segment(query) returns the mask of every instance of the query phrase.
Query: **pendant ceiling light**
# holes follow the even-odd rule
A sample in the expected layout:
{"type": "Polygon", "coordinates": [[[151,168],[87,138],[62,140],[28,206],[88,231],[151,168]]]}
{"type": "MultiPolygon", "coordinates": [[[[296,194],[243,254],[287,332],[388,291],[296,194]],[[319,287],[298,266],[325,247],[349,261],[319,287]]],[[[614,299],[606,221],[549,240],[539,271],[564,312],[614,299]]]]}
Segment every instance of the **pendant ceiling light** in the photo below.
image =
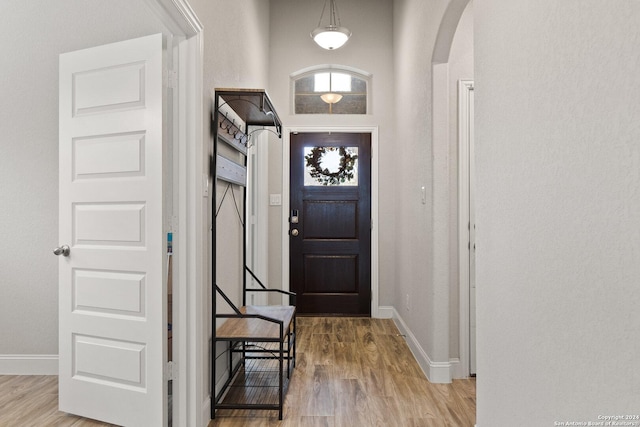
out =
{"type": "Polygon", "coordinates": [[[328,87],[329,91],[325,93],[320,96],[322,100],[326,103],[331,105],[332,104],[338,103],[343,97],[343,95],[338,93],[333,92],[333,73],[328,73],[329,77],[328,87]]]}
{"type": "Polygon", "coordinates": [[[329,104],[333,104],[339,102],[343,97],[343,95],[335,93],[326,93],[321,95],[321,99],[326,103],[329,104]]]}
{"type": "Polygon", "coordinates": [[[325,2],[317,28],[310,34],[314,41],[321,47],[328,50],[332,50],[337,49],[344,45],[350,37],[352,33],[346,28],[341,26],[338,12],[335,4],[335,0],[325,0],[325,2]],[[325,26],[322,26],[322,20],[326,9],[327,1],[329,1],[330,8],[329,13],[329,25],[325,26]]]}

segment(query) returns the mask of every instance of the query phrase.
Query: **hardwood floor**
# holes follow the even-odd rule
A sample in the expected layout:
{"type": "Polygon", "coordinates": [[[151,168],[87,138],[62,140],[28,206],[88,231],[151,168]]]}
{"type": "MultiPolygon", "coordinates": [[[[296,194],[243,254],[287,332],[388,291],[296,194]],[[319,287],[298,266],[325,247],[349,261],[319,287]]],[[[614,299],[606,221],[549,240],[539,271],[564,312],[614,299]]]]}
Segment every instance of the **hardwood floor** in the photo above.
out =
{"type": "Polygon", "coordinates": [[[269,426],[290,427],[433,427],[472,427],[475,423],[475,380],[458,380],[450,384],[431,384],[424,375],[392,320],[356,318],[298,317],[298,332],[297,362],[285,401],[284,420],[278,421],[276,411],[220,410],[208,427],[265,427],[269,426]]]}
{"type": "Polygon", "coordinates": [[[62,413],[57,410],[58,404],[58,376],[0,376],[0,427],[47,427],[51,426],[62,427],[86,427],[109,426],[111,425],[62,413]]]}
{"type": "MultiPolygon", "coordinates": [[[[361,318],[341,318],[299,317],[298,322],[298,360],[285,401],[284,420],[278,421],[276,411],[258,411],[220,410],[209,426],[232,427],[375,427],[472,427],[475,422],[475,380],[458,380],[450,384],[432,384],[427,381],[392,320],[361,318]]],[[[111,425],[62,413],[57,410],[57,376],[0,376],[0,427],[90,427],[111,425]]]]}

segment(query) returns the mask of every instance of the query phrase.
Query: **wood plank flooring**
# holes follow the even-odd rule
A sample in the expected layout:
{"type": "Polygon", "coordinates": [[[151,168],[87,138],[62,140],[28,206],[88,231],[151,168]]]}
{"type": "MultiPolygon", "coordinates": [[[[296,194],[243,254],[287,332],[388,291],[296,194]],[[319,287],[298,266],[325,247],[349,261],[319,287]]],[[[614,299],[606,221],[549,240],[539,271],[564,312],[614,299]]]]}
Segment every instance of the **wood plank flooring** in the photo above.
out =
{"type": "Polygon", "coordinates": [[[271,426],[292,427],[472,427],[475,423],[475,380],[458,380],[450,384],[432,384],[427,380],[392,320],[360,318],[314,317],[298,317],[298,332],[297,362],[285,401],[284,420],[278,421],[276,411],[237,410],[218,410],[216,419],[211,421],[208,427],[266,427],[271,426]]]}
{"type": "MultiPolygon", "coordinates": [[[[431,384],[426,379],[392,321],[366,318],[342,318],[298,317],[298,360],[285,401],[284,420],[278,421],[276,411],[257,411],[221,410],[209,426],[232,427],[393,427],[472,427],[475,422],[475,380],[458,380],[450,384],[431,384]]],[[[102,427],[111,425],[62,413],[57,410],[57,376],[0,376],[0,427],[102,427]]]]}
{"type": "Polygon", "coordinates": [[[66,414],[58,411],[58,376],[0,376],[0,427],[48,427],[52,426],[61,427],[103,427],[112,425],[66,414]]]}

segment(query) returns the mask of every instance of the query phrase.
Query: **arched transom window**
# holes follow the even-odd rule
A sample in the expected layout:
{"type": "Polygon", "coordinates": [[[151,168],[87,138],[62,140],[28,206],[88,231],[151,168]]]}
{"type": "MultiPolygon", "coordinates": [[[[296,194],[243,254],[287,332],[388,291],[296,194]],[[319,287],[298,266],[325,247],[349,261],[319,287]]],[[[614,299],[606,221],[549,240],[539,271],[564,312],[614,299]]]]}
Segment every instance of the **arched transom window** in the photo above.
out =
{"type": "Polygon", "coordinates": [[[368,114],[368,95],[370,83],[370,75],[345,68],[340,68],[332,66],[304,70],[292,75],[292,85],[294,108],[294,114],[368,114]]]}

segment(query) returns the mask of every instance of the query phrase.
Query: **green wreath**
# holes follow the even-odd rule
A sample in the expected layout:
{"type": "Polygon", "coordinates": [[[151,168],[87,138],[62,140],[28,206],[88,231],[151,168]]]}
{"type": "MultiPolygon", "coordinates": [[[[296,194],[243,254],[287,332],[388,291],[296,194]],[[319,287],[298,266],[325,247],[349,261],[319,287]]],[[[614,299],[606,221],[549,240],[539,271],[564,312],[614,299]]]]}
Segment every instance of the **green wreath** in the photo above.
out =
{"type": "Polygon", "coordinates": [[[358,157],[345,147],[314,147],[309,155],[305,155],[306,165],[310,170],[309,172],[311,176],[323,185],[338,185],[347,181],[354,179],[354,169],[356,161],[358,157]],[[329,151],[335,151],[339,149],[340,159],[340,165],[338,171],[332,172],[327,168],[322,168],[322,157],[329,151]]]}

